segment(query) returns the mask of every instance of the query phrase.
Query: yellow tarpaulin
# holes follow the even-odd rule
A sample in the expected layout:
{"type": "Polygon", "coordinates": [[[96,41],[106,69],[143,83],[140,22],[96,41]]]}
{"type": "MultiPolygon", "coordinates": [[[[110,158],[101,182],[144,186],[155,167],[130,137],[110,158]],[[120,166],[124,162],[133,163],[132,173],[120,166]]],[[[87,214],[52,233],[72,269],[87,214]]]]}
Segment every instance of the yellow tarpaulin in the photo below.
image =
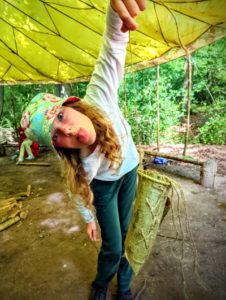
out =
{"type": "MultiPolygon", "coordinates": [[[[8,0],[0,0],[0,84],[9,84],[31,82],[72,82],[88,80],[91,73],[101,45],[101,41],[105,23],[105,14],[107,1],[101,0],[8,0]]],[[[226,0],[156,0],[154,1],[147,1],[148,5],[147,10],[138,17],[139,30],[130,34],[127,57],[127,66],[133,65],[136,70],[171,60],[181,55],[185,55],[187,51],[191,52],[226,35],[226,0]]]]}

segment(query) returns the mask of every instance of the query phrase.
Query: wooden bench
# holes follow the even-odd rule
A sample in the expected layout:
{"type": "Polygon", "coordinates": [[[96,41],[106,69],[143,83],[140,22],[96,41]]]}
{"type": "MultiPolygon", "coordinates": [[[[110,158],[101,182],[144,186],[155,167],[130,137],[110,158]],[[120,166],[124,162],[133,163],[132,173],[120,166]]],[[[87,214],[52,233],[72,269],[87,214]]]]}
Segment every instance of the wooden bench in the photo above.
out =
{"type": "Polygon", "coordinates": [[[199,183],[205,187],[212,188],[214,188],[215,182],[215,178],[217,170],[217,162],[215,159],[211,159],[204,161],[182,158],[170,155],[163,153],[145,150],[141,148],[138,148],[138,151],[143,151],[146,156],[160,157],[167,158],[167,159],[191,164],[200,166],[200,181],[199,183]]]}

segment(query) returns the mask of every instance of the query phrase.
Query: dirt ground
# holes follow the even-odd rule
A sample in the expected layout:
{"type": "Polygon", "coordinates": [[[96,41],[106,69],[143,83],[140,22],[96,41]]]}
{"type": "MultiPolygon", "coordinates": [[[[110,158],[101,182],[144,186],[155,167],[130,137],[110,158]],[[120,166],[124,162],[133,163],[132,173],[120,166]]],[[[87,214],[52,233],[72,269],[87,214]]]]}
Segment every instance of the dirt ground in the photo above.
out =
{"type": "MultiPolygon", "coordinates": [[[[19,166],[8,157],[0,157],[0,200],[8,198],[20,192],[26,191],[28,183],[32,185],[32,194],[23,201],[23,210],[28,212],[27,218],[0,233],[0,300],[88,300],[90,285],[95,275],[97,256],[100,244],[95,244],[88,240],[83,222],[68,197],[62,179],[58,160],[51,153],[42,153],[37,162],[50,162],[50,167],[38,166],[19,166]]],[[[207,189],[196,183],[200,172],[191,166],[176,164],[170,164],[167,171],[182,186],[185,196],[185,200],[176,201],[161,225],[153,251],[142,270],[134,279],[132,287],[137,300],[180,300],[184,299],[201,300],[222,300],[226,298],[226,182],[225,147],[214,148],[197,146],[195,151],[193,147],[188,154],[197,157],[203,154],[205,159],[210,153],[218,160],[218,171],[215,183],[215,189],[207,189]]],[[[109,299],[115,299],[116,281],[113,281],[110,287],[109,299]]],[[[179,146],[171,150],[171,154],[179,150],[179,146]]],[[[150,163],[150,167],[156,167],[150,163]]]]}

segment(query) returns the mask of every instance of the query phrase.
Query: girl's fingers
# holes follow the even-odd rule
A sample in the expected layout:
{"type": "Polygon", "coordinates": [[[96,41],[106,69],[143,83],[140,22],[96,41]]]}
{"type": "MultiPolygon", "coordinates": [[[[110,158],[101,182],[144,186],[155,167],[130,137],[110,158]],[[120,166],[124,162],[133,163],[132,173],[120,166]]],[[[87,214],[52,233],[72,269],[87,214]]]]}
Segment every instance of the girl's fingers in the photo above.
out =
{"type": "Polygon", "coordinates": [[[140,11],[144,11],[146,7],[146,0],[136,0],[138,6],[140,10],[140,11]]]}
{"type": "Polygon", "coordinates": [[[140,9],[136,1],[126,0],[123,1],[123,2],[128,12],[132,18],[136,17],[139,14],[140,10],[140,9]]]}
{"type": "Polygon", "coordinates": [[[119,0],[112,0],[111,3],[113,9],[117,12],[123,23],[123,28],[124,28],[125,31],[130,30],[135,30],[137,27],[137,25],[135,21],[131,15],[130,14],[128,10],[123,1],[119,0]],[[126,29],[127,27],[127,30],[125,30],[126,29]]]}
{"type": "Polygon", "coordinates": [[[128,28],[123,24],[121,28],[122,33],[123,32],[127,32],[128,30],[128,28]]]}
{"type": "Polygon", "coordinates": [[[146,7],[146,0],[111,0],[111,5],[113,9],[117,12],[123,23],[121,30],[125,32],[129,30],[136,30],[138,26],[137,25],[134,18],[138,15],[140,11],[143,11],[146,7]]]}
{"type": "Polygon", "coordinates": [[[95,229],[91,229],[87,231],[87,233],[90,239],[91,240],[96,242],[99,241],[98,236],[98,231],[95,229]]]}
{"type": "Polygon", "coordinates": [[[98,238],[98,234],[97,230],[93,230],[92,233],[92,240],[96,242],[100,240],[98,238]]]}

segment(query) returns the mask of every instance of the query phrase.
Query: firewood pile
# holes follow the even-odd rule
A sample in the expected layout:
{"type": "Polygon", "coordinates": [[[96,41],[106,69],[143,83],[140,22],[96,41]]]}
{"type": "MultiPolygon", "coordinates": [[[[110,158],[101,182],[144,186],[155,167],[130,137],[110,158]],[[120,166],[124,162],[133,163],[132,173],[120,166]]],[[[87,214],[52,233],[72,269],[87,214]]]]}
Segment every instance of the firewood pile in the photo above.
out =
{"type": "Polygon", "coordinates": [[[0,231],[2,231],[6,229],[12,225],[20,221],[21,220],[26,219],[28,212],[29,211],[23,210],[22,206],[23,206],[22,202],[25,198],[29,196],[31,191],[31,187],[29,184],[26,192],[20,193],[11,198],[0,200],[0,231]]]}

